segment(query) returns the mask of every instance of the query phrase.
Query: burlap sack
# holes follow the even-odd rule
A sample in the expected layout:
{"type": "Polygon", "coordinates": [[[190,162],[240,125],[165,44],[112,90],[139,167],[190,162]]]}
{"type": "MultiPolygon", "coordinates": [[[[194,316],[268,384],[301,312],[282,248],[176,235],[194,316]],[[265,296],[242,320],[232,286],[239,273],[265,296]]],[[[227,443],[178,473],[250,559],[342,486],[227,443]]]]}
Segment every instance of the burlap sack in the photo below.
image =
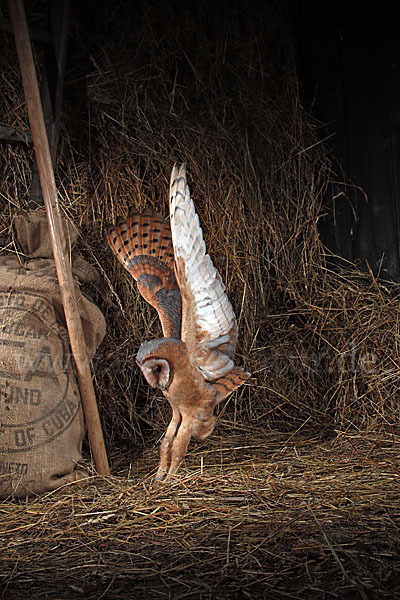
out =
{"type": "MultiPolygon", "coordinates": [[[[19,497],[55,489],[65,483],[75,479],[77,465],[81,458],[81,447],[84,434],[84,423],[80,398],[56,273],[45,214],[38,212],[16,218],[15,223],[18,238],[25,254],[35,259],[25,261],[14,255],[0,256],[0,496],[13,495],[19,497]]],[[[103,315],[96,306],[78,292],[78,301],[88,352],[91,358],[105,335],[105,323],[103,315]]],[[[95,274],[92,267],[78,256],[77,265],[81,280],[92,280],[95,274]]],[[[65,226],[67,237],[72,247],[77,234],[65,226]]]]}

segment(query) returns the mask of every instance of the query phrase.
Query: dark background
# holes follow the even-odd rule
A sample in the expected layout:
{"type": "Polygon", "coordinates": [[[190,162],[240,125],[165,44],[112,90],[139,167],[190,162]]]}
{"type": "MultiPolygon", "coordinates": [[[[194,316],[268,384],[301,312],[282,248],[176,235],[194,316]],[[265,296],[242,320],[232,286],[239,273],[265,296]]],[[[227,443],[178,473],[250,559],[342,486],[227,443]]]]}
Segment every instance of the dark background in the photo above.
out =
{"type": "Polygon", "coordinates": [[[303,104],[321,123],[320,138],[324,139],[336,158],[333,177],[337,184],[331,186],[326,201],[331,211],[329,217],[323,221],[322,232],[329,249],[366,268],[366,260],[375,273],[398,280],[400,275],[399,240],[399,146],[400,98],[399,23],[393,3],[329,2],[310,1],[290,3],[297,38],[298,60],[303,104]]]}

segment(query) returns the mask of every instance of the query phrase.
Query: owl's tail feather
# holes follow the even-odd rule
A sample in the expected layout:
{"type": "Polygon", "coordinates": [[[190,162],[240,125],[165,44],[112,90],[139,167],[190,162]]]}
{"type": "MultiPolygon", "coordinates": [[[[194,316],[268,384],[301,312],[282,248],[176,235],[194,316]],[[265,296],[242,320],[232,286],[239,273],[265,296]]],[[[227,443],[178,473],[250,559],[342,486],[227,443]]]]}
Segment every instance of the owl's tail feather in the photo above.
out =
{"type": "Polygon", "coordinates": [[[107,226],[107,235],[108,241],[114,253],[120,262],[136,281],[140,292],[144,299],[156,309],[159,315],[165,337],[172,337],[180,339],[181,331],[181,297],[174,273],[174,253],[169,223],[165,221],[161,215],[148,209],[141,213],[136,212],[132,207],[129,211],[127,219],[118,216],[115,225],[107,226]]]}
{"type": "Polygon", "coordinates": [[[216,390],[216,403],[218,403],[225,399],[228,395],[238,388],[250,377],[250,373],[244,371],[243,369],[237,367],[226,375],[218,379],[212,384],[214,389],[216,390]]]}

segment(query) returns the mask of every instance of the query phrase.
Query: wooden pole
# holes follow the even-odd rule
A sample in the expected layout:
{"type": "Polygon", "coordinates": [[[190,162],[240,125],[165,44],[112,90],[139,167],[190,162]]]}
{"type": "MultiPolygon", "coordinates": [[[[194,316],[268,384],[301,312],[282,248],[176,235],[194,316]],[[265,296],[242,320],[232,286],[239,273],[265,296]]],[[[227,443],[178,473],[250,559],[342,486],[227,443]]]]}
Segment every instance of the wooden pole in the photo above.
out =
{"type": "Polygon", "coordinates": [[[72,352],[76,366],[81,397],[94,460],[97,472],[103,476],[110,473],[88,359],[81,320],[79,313],[74,282],[66,248],[66,243],[59,210],[57,192],[43,113],[24,8],[23,0],[9,0],[10,11],[22,80],[42,190],[49,226],[52,246],[70,340],[72,352]]]}

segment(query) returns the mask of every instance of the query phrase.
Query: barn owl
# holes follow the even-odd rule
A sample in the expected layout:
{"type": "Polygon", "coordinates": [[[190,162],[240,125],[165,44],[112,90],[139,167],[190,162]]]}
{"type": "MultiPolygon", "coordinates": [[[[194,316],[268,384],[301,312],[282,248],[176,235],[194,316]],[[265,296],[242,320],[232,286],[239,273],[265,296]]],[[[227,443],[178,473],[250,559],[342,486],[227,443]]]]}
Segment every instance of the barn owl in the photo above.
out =
{"type": "Polygon", "coordinates": [[[142,342],[137,354],[136,361],[149,385],[162,391],[172,408],[172,417],[161,444],[160,459],[156,480],[165,480],[175,474],[184,457],[191,437],[202,440],[211,434],[215,426],[214,408],[250,376],[244,370],[235,366],[232,359],[237,343],[237,325],[234,312],[225,292],[225,287],[205,248],[202,231],[188,187],[185,165],[172,168],[170,184],[170,224],[159,214],[147,209],[141,215],[131,207],[126,220],[118,216],[115,226],[109,226],[107,230],[108,241],[115,255],[136,281],[140,295],[158,311],[164,338],[142,342]]]}

